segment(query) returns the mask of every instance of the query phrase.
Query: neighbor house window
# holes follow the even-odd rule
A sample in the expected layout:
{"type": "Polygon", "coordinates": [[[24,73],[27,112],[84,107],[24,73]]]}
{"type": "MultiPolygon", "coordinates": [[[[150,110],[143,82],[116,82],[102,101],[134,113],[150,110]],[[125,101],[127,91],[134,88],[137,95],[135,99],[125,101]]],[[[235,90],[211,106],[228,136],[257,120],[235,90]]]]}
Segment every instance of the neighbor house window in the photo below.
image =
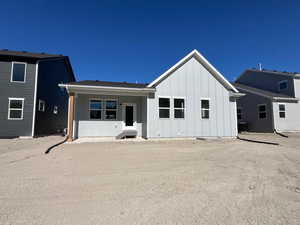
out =
{"type": "Polygon", "coordinates": [[[266,105],[264,104],[262,105],[258,105],[259,117],[261,119],[262,119],[266,118],[267,114],[266,109],[266,105]]]}
{"type": "Polygon", "coordinates": [[[117,101],[115,100],[107,100],[105,106],[105,119],[110,120],[116,120],[117,116],[117,101]]]}
{"type": "Polygon", "coordinates": [[[53,112],[54,114],[58,114],[58,106],[54,106],[53,112]]]}
{"type": "Polygon", "coordinates": [[[44,112],[45,110],[45,103],[46,105],[45,101],[41,100],[39,100],[38,111],[44,112]]]}
{"type": "Polygon", "coordinates": [[[25,98],[9,98],[8,118],[8,119],[13,120],[22,120],[23,118],[24,99],[25,98]]]}
{"type": "Polygon", "coordinates": [[[25,82],[26,72],[26,63],[21,63],[13,62],[12,64],[11,81],[12,82],[25,82]]]}
{"type": "Polygon", "coordinates": [[[168,98],[159,98],[159,118],[170,118],[170,99],[168,98]]]}
{"type": "Polygon", "coordinates": [[[279,117],[281,118],[285,118],[286,116],[285,104],[279,104],[279,117]]]}
{"type": "Polygon", "coordinates": [[[184,118],[185,114],[184,116],[185,110],[185,99],[181,98],[174,98],[174,118],[184,118]]]}
{"type": "Polygon", "coordinates": [[[240,120],[242,119],[242,108],[240,107],[238,108],[237,109],[237,119],[240,120]]]}
{"type": "Polygon", "coordinates": [[[209,119],[210,115],[210,103],[208,99],[202,99],[201,102],[201,115],[202,119],[209,119]]]}
{"type": "Polygon", "coordinates": [[[286,80],[282,81],[281,80],[278,84],[279,91],[284,90],[288,88],[288,81],[286,80]]]}
{"type": "Polygon", "coordinates": [[[101,113],[102,115],[102,101],[100,100],[90,100],[89,110],[90,112],[90,119],[100,119],[102,118],[101,113]]]}

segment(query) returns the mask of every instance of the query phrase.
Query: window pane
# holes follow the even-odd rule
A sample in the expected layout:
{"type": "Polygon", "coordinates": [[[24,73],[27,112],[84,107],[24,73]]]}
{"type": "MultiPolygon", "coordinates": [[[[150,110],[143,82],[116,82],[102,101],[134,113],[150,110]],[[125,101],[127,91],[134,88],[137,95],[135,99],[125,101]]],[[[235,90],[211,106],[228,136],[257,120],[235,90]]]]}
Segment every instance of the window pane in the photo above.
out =
{"type": "Polygon", "coordinates": [[[159,98],[159,107],[165,107],[169,108],[170,106],[170,99],[168,98],[159,98]]]}
{"type": "Polygon", "coordinates": [[[99,110],[90,110],[90,119],[101,119],[101,111],[99,110]]]}
{"type": "Polygon", "coordinates": [[[10,100],[10,108],[21,109],[22,109],[22,100],[10,100]]]}
{"type": "Polygon", "coordinates": [[[238,120],[241,120],[242,119],[242,115],[240,114],[238,114],[237,117],[238,120]]]}
{"type": "Polygon", "coordinates": [[[279,112],[280,118],[285,118],[285,112],[279,112]]]}
{"type": "Polygon", "coordinates": [[[184,118],[184,109],[175,109],[174,112],[174,118],[184,118]]]}
{"type": "Polygon", "coordinates": [[[285,81],[286,82],[281,82],[279,85],[280,90],[288,88],[287,87],[287,82],[285,81]]]}
{"type": "Polygon", "coordinates": [[[25,79],[24,74],[25,76],[25,64],[20,64],[14,63],[13,66],[13,79],[11,80],[16,81],[22,81],[22,83],[25,79]]]}
{"type": "Polygon", "coordinates": [[[184,108],[184,99],[174,99],[174,108],[184,108]]]}
{"type": "Polygon", "coordinates": [[[205,119],[209,119],[209,110],[201,110],[202,118],[205,119]]]}
{"type": "Polygon", "coordinates": [[[279,110],[281,111],[285,111],[285,105],[281,104],[279,106],[279,110]]]}
{"type": "Polygon", "coordinates": [[[15,119],[21,119],[22,117],[22,110],[10,110],[10,118],[15,119]]]}
{"type": "Polygon", "coordinates": [[[209,109],[209,100],[201,100],[201,108],[204,109],[209,109]]]}
{"type": "Polygon", "coordinates": [[[115,119],[116,119],[116,116],[117,112],[113,110],[114,111],[110,110],[107,110],[109,111],[106,111],[105,115],[105,119],[112,119],[110,120],[115,119]]]}
{"type": "Polygon", "coordinates": [[[261,112],[260,114],[259,112],[259,118],[266,118],[266,113],[265,112],[261,112]]]}
{"type": "Polygon", "coordinates": [[[266,111],[266,106],[264,105],[260,105],[259,107],[259,111],[266,111]]]}
{"type": "Polygon", "coordinates": [[[90,103],[90,109],[102,109],[102,101],[98,100],[91,100],[90,103]]]}
{"type": "Polygon", "coordinates": [[[106,109],[117,109],[117,102],[115,101],[106,101],[106,109]]]}
{"type": "Polygon", "coordinates": [[[159,118],[169,118],[170,114],[169,116],[169,109],[159,109],[159,118]]]}

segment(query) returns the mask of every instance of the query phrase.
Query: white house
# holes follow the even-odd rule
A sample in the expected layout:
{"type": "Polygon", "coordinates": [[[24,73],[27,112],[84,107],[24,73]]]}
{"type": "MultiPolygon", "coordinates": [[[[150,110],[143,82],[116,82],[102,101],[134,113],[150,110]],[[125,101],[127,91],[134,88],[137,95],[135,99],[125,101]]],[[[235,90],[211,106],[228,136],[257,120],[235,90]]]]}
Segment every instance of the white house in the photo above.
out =
{"type": "Polygon", "coordinates": [[[128,136],[139,136],[145,138],[197,137],[237,137],[236,99],[241,96],[237,89],[230,83],[195,49],[150,84],[140,84],[121,82],[87,81],[71,82],[60,86],[66,88],[69,94],[69,120],[68,127],[69,141],[82,137],[111,137],[122,138],[128,136]]]}

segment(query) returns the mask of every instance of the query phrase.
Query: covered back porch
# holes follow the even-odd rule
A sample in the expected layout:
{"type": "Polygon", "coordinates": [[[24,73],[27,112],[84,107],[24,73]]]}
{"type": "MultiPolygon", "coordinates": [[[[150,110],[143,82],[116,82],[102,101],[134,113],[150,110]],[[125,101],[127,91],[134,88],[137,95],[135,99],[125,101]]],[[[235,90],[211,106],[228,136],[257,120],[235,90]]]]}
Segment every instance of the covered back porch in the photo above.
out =
{"type": "Polygon", "coordinates": [[[104,86],[105,82],[96,82],[92,85],[82,85],[81,82],[76,82],[64,85],[59,85],[66,88],[69,94],[69,106],[68,129],[68,141],[83,137],[114,137],[118,139],[129,137],[142,137],[147,138],[147,98],[154,93],[155,89],[149,88],[142,84],[116,83],[109,82],[109,86],[104,86]]]}

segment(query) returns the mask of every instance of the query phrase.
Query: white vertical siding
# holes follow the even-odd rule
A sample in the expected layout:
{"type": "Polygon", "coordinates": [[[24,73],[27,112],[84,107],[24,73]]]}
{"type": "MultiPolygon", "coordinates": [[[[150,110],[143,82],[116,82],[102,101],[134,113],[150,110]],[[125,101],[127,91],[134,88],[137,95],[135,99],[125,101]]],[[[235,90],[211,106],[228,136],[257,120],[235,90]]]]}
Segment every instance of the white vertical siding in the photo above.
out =
{"type": "Polygon", "coordinates": [[[148,131],[147,135],[149,138],[162,137],[194,137],[198,136],[207,137],[233,137],[237,135],[236,122],[236,102],[230,102],[229,95],[229,91],[222,85],[195,59],[191,58],[190,60],[159,84],[156,88],[155,98],[147,98],[148,106],[148,131]],[[159,96],[167,96],[171,97],[171,102],[170,119],[159,119],[158,100],[159,96]],[[174,119],[173,101],[173,97],[185,97],[185,119],[174,119]],[[201,97],[210,99],[210,119],[201,119],[201,97]]]}
{"type": "Polygon", "coordinates": [[[300,104],[298,103],[285,103],[273,102],[273,110],[274,116],[273,114],[274,120],[274,126],[277,131],[281,131],[282,132],[287,131],[285,132],[292,131],[290,132],[294,131],[299,132],[300,130],[300,118],[299,120],[300,104]],[[284,104],[285,106],[285,118],[280,118],[279,115],[279,104],[284,104]]]}

